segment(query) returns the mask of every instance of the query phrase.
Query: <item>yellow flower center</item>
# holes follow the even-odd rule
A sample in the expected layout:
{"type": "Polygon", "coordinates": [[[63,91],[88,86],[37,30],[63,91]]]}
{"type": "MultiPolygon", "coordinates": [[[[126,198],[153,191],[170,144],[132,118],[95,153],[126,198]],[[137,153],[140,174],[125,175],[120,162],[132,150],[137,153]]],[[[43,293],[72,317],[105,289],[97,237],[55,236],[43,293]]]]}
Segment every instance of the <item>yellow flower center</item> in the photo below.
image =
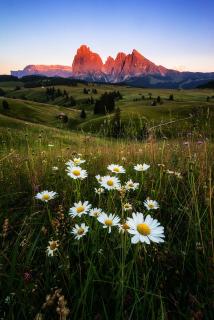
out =
{"type": "Polygon", "coordinates": [[[105,219],[105,225],[110,226],[108,227],[112,226],[112,220],[111,219],[107,219],[106,221],[105,219]]]}
{"type": "Polygon", "coordinates": [[[117,167],[115,167],[114,166],[113,171],[119,173],[120,171],[121,170],[117,167]]]}
{"type": "Polygon", "coordinates": [[[154,204],[153,203],[149,203],[148,205],[150,209],[153,209],[154,208],[154,204]]]}
{"type": "Polygon", "coordinates": [[[45,194],[42,196],[43,200],[49,200],[50,199],[50,195],[49,194],[45,194]]]}
{"type": "Polygon", "coordinates": [[[128,185],[129,187],[133,187],[134,186],[133,183],[130,182],[128,185]]]}
{"type": "Polygon", "coordinates": [[[78,235],[82,235],[84,233],[84,229],[80,227],[77,232],[78,235]]]}
{"type": "Polygon", "coordinates": [[[101,212],[97,211],[95,213],[94,211],[94,216],[97,217],[101,214],[99,213],[101,212]]]}
{"type": "Polygon", "coordinates": [[[76,159],[75,157],[74,162],[75,164],[79,164],[80,163],[80,159],[76,159]]]}
{"type": "Polygon", "coordinates": [[[125,231],[129,229],[130,228],[127,223],[125,223],[122,225],[122,229],[126,230],[125,231]]]}
{"type": "Polygon", "coordinates": [[[145,223],[140,223],[142,224],[138,224],[137,227],[137,231],[142,235],[146,236],[150,234],[151,232],[151,230],[149,226],[145,223]]]}
{"type": "Polygon", "coordinates": [[[80,174],[80,170],[76,169],[74,170],[73,171],[72,173],[76,176],[79,176],[80,174]]]}
{"type": "Polygon", "coordinates": [[[108,186],[113,186],[114,183],[113,180],[108,180],[107,183],[108,186]]]}
{"type": "Polygon", "coordinates": [[[50,249],[53,250],[57,249],[58,245],[58,241],[51,241],[50,245],[50,249]]]}
{"type": "Polygon", "coordinates": [[[76,211],[78,212],[76,213],[80,213],[84,211],[86,209],[82,206],[78,207],[77,207],[76,211]]]}

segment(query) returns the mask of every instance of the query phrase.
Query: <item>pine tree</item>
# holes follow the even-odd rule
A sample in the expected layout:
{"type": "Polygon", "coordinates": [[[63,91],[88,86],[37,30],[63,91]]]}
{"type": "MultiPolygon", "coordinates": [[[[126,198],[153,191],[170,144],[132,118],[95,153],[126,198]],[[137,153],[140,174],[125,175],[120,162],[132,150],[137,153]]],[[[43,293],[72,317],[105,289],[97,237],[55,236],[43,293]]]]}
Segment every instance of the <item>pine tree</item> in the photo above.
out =
{"type": "Polygon", "coordinates": [[[80,118],[85,119],[86,117],[86,113],[84,109],[82,109],[80,113],[80,118]]]}

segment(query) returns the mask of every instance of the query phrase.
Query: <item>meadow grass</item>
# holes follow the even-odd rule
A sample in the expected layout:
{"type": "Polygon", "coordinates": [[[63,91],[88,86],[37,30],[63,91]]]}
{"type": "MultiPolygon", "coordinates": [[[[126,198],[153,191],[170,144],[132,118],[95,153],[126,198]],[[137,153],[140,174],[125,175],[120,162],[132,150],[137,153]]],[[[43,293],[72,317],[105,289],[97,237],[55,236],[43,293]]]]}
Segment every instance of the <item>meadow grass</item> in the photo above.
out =
{"type": "Polygon", "coordinates": [[[213,196],[213,143],[205,138],[198,142],[198,135],[193,133],[184,139],[156,140],[154,134],[146,141],[140,142],[135,140],[103,138],[86,133],[71,132],[22,121],[2,115],[0,121],[9,124],[1,127],[0,150],[0,187],[1,255],[0,259],[1,281],[1,316],[5,319],[162,319],[212,319],[213,301],[212,297],[213,235],[213,218],[212,214],[213,196]],[[158,244],[132,244],[130,234],[118,232],[118,227],[112,227],[112,233],[108,232],[97,219],[86,215],[73,219],[69,214],[69,209],[81,199],[106,212],[118,215],[121,220],[131,216],[131,212],[124,212],[123,203],[130,202],[134,212],[142,212],[158,220],[164,228],[165,242],[158,244]],[[108,175],[107,166],[112,163],[121,164],[126,170],[125,174],[118,175],[123,184],[130,179],[141,184],[138,190],[128,192],[107,191],[99,196],[93,191],[100,186],[94,175],[108,175]],[[65,162],[78,156],[87,161],[80,166],[88,171],[88,178],[78,182],[67,175],[65,162]],[[85,222],[89,227],[89,232],[78,241],[71,232],[75,223],[85,222]],[[58,196],[47,203],[35,199],[35,195],[42,190],[56,191],[58,196]],[[142,202],[148,197],[159,202],[160,209],[147,211],[142,202]],[[59,240],[59,246],[53,257],[47,255],[47,248],[50,240],[59,240]],[[138,163],[148,163],[151,167],[142,174],[132,168],[138,163]]]}

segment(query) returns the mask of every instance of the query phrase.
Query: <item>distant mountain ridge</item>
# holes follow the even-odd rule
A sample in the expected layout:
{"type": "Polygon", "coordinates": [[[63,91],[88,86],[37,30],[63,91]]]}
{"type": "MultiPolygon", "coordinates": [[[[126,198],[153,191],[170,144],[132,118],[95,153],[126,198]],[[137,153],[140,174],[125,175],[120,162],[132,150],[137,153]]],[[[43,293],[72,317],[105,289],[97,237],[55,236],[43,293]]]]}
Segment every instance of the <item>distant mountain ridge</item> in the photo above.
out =
{"type": "Polygon", "coordinates": [[[118,53],[115,59],[109,56],[104,64],[99,54],[92,52],[88,46],[82,45],[77,51],[72,63],[72,66],[50,65],[28,65],[23,70],[15,71],[11,71],[11,75],[19,77],[30,75],[43,75],[51,77],[55,76],[62,77],[70,77],[90,81],[118,83],[126,83],[130,85],[158,87],[181,88],[182,87],[192,87],[203,84],[206,81],[214,79],[214,72],[210,73],[184,72],[168,69],[163,66],[159,66],[149,60],[136,50],[134,49],[129,55],[122,52],[118,53]]]}

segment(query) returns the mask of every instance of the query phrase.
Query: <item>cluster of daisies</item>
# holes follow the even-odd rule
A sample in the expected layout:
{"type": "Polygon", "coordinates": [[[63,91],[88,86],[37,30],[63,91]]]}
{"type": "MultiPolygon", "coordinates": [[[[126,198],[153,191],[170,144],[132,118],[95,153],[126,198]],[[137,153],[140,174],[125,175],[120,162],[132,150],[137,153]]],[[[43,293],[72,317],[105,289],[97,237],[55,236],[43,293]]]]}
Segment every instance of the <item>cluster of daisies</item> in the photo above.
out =
{"type": "MultiPolygon", "coordinates": [[[[139,242],[149,244],[153,242],[159,243],[164,242],[164,227],[160,225],[157,219],[153,219],[150,214],[145,215],[140,212],[133,212],[132,204],[128,203],[123,203],[122,210],[132,212],[132,214],[124,220],[122,221],[118,215],[104,212],[101,208],[93,208],[91,204],[87,201],[80,201],[75,203],[69,210],[69,215],[73,218],[81,218],[84,214],[95,219],[111,234],[113,228],[117,229],[122,233],[128,233],[131,237],[131,243],[135,244],[139,242]]],[[[139,188],[139,183],[135,182],[130,179],[122,184],[119,175],[125,174],[126,171],[124,167],[116,164],[111,164],[106,168],[111,172],[109,175],[103,176],[97,175],[96,178],[99,185],[94,192],[100,195],[106,191],[116,190],[123,193],[133,191],[139,188]]],[[[67,168],[67,175],[73,179],[78,179],[83,180],[88,176],[87,171],[80,166],[86,161],[78,157],[66,162],[67,168]]],[[[71,231],[75,238],[75,239],[79,240],[89,232],[89,226],[82,222],[79,224],[75,224],[71,231]]],[[[44,202],[54,199],[58,194],[55,192],[46,190],[37,194],[36,198],[44,202]]],[[[159,205],[157,201],[148,198],[142,203],[147,211],[147,212],[158,209],[159,205]]],[[[48,255],[52,255],[58,248],[59,244],[57,240],[51,240],[47,249],[48,255]]],[[[134,166],[134,170],[141,172],[148,170],[150,166],[146,164],[138,164],[134,166]]]]}

